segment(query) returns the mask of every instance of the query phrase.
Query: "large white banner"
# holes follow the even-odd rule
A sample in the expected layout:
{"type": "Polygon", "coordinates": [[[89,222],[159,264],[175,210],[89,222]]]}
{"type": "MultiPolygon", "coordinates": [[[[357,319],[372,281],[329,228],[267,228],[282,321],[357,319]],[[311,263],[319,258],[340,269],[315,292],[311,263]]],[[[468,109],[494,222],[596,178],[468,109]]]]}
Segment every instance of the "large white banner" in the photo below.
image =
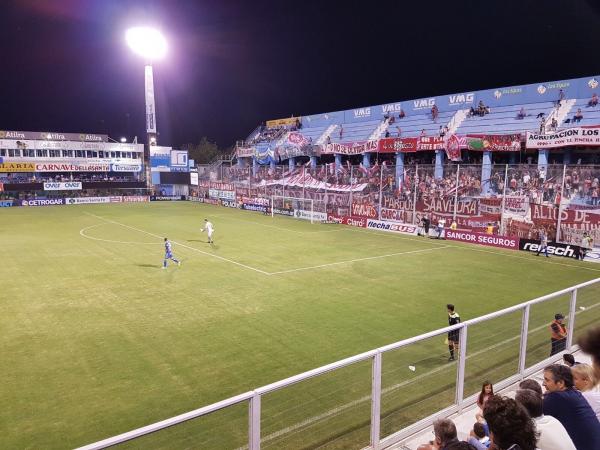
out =
{"type": "Polygon", "coordinates": [[[114,172],[140,172],[141,170],[141,164],[133,164],[119,163],[115,163],[111,165],[111,170],[114,172]]]}
{"type": "Polygon", "coordinates": [[[44,190],[48,191],[65,190],[82,190],[82,182],[43,182],[44,190]]]}
{"type": "Polygon", "coordinates": [[[571,128],[547,134],[542,134],[531,132],[527,132],[526,147],[535,149],[544,148],[553,148],[569,146],[600,146],[600,128],[571,128]]]}
{"type": "Polygon", "coordinates": [[[198,173],[196,172],[190,172],[190,184],[193,185],[198,186],[199,180],[198,173]]]}
{"type": "Polygon", "coordinates": [[[304,210],[295,209],[294,212],[294,216],[297,218],[305,220],[311,220],[311,217],[313,220],[322,221],[326,221],[327,219],[327,215],[326,213],[304,210]]]}
{"type": "Polygon", "coordinates": [[[79,197],[77,198],[67,198],[63,200],[65,200],[65,204],[69,205],[74,204],[90,204],[107,203],[111,203],[111,197],[79,197]]]}

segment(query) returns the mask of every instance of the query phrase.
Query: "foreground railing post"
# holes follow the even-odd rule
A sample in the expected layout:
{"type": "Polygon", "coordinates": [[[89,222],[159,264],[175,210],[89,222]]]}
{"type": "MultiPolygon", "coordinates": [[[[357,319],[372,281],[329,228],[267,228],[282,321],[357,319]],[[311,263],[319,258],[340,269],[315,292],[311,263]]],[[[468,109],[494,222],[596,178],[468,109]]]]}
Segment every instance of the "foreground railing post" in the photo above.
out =
{"type": "Polygon", "coordinates": [[[382,353],[378,351],[373,358],[372,365],[372,383],[371,406],[371,421],[370,442],[372,449],[377,449],[380,441],[380,430],[381,392],[382,370],[382,353]]]}
{"type": "Polygon", "coordinates": [[[249,450],[260,450],[260,434],[261,402],[261,398],[260,394],[255,393],[253,397],[250,399],[249,410],[249,429],[248,436],[249,446],[249,450]]]}
{"type": "Polygon", "coordinates": [[[528,329],[530,310],[530,306],[531,305],[527,304],[523,311],[521,331],[520,347],[519,360],[519,364],[518,368],[520,377],[522,380],[525,369],[527,347],[528,329]]]}
{"type": "Polygon", "coordinates": [[[567,333],[567,338],[566,349],[570,349],[573,344],[573,337],[575,325],[576,313],[577,289],[572,291],[570,300],[569,321],[569,325],[567,333]]]}
{"type": "Polygon", "coordinates": [[[456,395],[456,402],[459,409],[459,413],[463,412],[462,411],[462,407],[464,396],[464,387],[465,369],[466,363],[467,341],[467,330],[468,326],[464,325],[460,330],[459,339],[459,352],[457,380],[456,395]]]}

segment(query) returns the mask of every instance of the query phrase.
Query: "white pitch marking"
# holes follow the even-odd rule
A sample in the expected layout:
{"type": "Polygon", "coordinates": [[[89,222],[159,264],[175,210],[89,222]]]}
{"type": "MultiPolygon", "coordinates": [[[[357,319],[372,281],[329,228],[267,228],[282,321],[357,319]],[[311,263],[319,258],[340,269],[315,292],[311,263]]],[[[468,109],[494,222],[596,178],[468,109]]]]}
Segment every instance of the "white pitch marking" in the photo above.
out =
{"type": "MultiPolygon", "coordinates": [[[[529,257],[510,254],[508,253],[488,250],[471,247],[476,244],[467,244],[463,246],[447,244],[448,247],[486,253],[513,258],[522,259],[532,262],[536,261],[540,263],[556,265],[592,271],[600,272],[600,269],[584,266],[556,262],[545,259],[533,259],[529,257]]],[[[425,243],[434,244],[440,241],[431,242],[427,239],[410,238],[402,236],[398,234],[394,234],[372,230],[364,230],[354,227],[347,227],[352,231],[391,237],[403,240],[412,241],[416,241],[425,243]]]]}
{"type": "Polygon", "coordinates": [[[271,275],[283,274],[288,273],[294,272],[314,269],[339,265],[362,261],[378,259],[402,255],[426,252],[442,249],[448,248],[450,246],[441,246],[439,247],[401,252],[383,255],[367,257],[337,262],[318,265],[298,268],[275,272],[271,272],[271,275]]]}
{"type": "Polygon", "coordinates": [[[85,234],[85,231],[99,226],[106,225],[104,224],[97,224],[88,227],[82,228],[79,233],[83,237],[92,240],[100,241],[110,243],[126,244],[145,245],[161,245],[161,242],[155,243],[143,242],[125,241],[111,240],[94,237],[85,234]]]}
{"type": "Polygon", "coordinates": [[[210,217],[224,217],[229,220],[235,220],[246,223],[251,223],[256,225],[265,227],[272,228],[288,232],[300,234],[311,234],[330,233],[335,232],[348,231],[346,227],[338,229],[333,230],[319,231],[299,231],[273,225],[264,224],[254,221],[247,220],[227,215],[215,214],[210,217]]]}
{"type": "MultiPolygon", "coordinates": [[[[170,241],[175,244],[188,249],[220,260],[225,261],[250,270],[260,273],[264,275],[271,275],[270,273],[247,265],[238,262],[218,255],[212,254],[184,244],[180,243],[176,241],[170,241]]],[[[84,212],[87,214],[109,223],[112,223],[136,231],[155,237],[162,239],[164,237],[153,233],[140,229],[121,223],[104,218],[88,212],[84,212]]]]}

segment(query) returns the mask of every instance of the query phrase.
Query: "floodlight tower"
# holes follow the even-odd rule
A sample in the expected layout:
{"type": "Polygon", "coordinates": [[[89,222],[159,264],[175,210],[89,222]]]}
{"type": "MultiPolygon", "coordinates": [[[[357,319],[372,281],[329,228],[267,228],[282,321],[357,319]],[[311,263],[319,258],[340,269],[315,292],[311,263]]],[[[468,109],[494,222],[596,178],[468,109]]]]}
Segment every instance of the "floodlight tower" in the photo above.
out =
{"type": "Polygon", "coordinates": [[[166,54],[167,48],[167,43],[165,38],[159,30],[148,27],[134,27],[126,31],[126,42],[133,52],[144,58],[145,62],[145,100],[146,122],[147,146],[144,152],[144,163],[146,170],[146,184],[149,188],[151,184],[150,161],[150,146],[157,145],[157,132],[154,93],[153,78],[153,70],[152,63],[163,58],[166,54]]]}

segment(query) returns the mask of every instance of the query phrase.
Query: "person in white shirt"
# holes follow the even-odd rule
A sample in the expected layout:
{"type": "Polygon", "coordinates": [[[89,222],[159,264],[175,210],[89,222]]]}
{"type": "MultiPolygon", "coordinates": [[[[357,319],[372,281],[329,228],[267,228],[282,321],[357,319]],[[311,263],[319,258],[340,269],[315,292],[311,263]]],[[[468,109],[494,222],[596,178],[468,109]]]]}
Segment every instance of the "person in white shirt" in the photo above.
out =
{"type": "Polygon", "coordinates": [[[591,407],[600,421],[600,392],[594,391],[594,388],[597,384],[594,374],[593,368],[587,364],[579,363],[571,367],[575,388],[580,391],[591,407]]]}
{"type": "Polygon", "coordinates": [[[530,389],[518,389],[515,396],[515,401],[525,408],[535,423],[537,432],[540,433],[537,443],[537,448],[545,450],[577,450],[563,425],[554,417],[543,414],[543,401],[540,393],[530,389]]]}
{"type": "Polygon", "coordinates": [[[214,242],[212,238],[214,230],[213,224],[207,219],[204,219],[205,223],[204,229],[203,227],[201,231],[202,232],[204,232],[206,230],[208,237],[208,243],[212,243],[214,242]]]}

